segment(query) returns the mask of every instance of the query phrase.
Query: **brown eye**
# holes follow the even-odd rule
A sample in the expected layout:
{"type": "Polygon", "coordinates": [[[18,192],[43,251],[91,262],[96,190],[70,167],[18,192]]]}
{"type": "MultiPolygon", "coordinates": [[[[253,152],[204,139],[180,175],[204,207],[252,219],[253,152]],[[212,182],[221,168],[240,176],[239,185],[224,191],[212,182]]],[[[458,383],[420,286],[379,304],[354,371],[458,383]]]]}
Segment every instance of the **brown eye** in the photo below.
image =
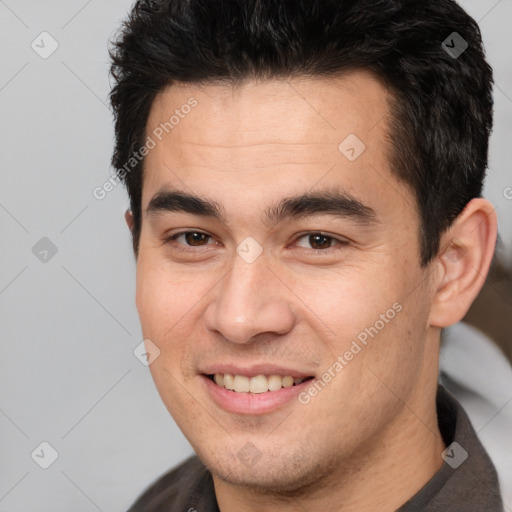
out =
{"type": "Polygon", "coordinates": [[[203,233],[197,232],[187,232],[182,235],[186,238],[184,238],[187,243],[188,244],[192,246],[202,245],[202,242],[205,242],[209,237],[209,236],[203,233]]]}
{"type": "Polygon", "coordinates": [[[163,243],[167,244],[172,245],[175,249],[183,251],[193,251],[192,247],[201,247],[214,244],[208,243],[208,240],[212,238],[211,236],[205,233],[197,231],[184,231],[175,234],[166,238],[163,243]],[[183,241],[178,241],[181,237],[183,241]]]}
{"type": "MultiPolygon", "coordinates": [[[[348,243],[346,241],[338,239],[334,237],[320,233],[306,233],[298,238],[297,240],[306,239],[306,243],[310,246],[306,248],[312,248],[313,250],[325,252],[333,247],[333,245],[345,245],[348,243]]],[[[301,247],[306,247],[303,245],[298,245],[301,247]]]]}
{"type": "Polygon", "coordinates": [[[321,235],[318,234],[314,235],[309,235],[308,241],[314,249],[325,249],[330,247],[332,239],[331,238],[324,235],[321,235]]]}

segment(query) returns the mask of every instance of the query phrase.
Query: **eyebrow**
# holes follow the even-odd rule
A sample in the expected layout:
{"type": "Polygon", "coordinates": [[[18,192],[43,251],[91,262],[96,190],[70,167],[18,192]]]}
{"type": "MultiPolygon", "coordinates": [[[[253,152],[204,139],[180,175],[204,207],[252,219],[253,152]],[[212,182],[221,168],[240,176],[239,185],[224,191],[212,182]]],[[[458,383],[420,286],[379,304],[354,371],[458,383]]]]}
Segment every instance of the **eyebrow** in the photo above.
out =
{"type": "MultiPolygon", "coordinates": [[[[271,226],[293,219],[307,218],[317,215],[328,215],[341,218],[349,218],[361,224],[374,224],[378,222],[376,212],[370,207],[346,191],[329,189],[324,191],[303,193],[299,195],[283,198],[278,204],[270,206],[263,214],[262,220],[266,225],[271,226]]],[[[169,212],[182,212],[215,219],[227,226],[225,214],[223,209],[217,202],[181,191],[161,190],[154,195],[150,201],[146,210],[146,215],[154,216],[169,212]]]]}

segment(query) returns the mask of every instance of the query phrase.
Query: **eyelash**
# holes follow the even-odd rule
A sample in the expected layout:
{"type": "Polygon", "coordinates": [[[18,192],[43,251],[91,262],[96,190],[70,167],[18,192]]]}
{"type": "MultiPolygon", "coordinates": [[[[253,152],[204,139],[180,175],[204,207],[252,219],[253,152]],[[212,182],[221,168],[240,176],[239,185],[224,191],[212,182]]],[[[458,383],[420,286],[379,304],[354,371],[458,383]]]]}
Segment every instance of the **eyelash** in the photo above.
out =
{"type": "MultiPolygon", "coordinates": [[[[350,242],[316,231],[311,231],[299,235],[295,240],[295,242],[307,236],[317,235],[338,243],[326,249],[309,249],[301,248],[317,254],[321,253],[326,254],[326,253],[330,254],[334,250],[338,250],[342,247],[346,246],[350,242]]],[[[194,249],[186,248],[191,246],[184,246],[181,244],[175,244],[176,239],[183,235],[191,233],[199,234],[207,236],[209,238],[213,238],[212,236],[200,231],[192,230],[187,231],[182,231],[164,239],[164,245],[172,245],[174,249],[180,252],[197,253],[198,251],[194,249]]],[[[197,246],[199,248],[205,246],[197,246]]]]}

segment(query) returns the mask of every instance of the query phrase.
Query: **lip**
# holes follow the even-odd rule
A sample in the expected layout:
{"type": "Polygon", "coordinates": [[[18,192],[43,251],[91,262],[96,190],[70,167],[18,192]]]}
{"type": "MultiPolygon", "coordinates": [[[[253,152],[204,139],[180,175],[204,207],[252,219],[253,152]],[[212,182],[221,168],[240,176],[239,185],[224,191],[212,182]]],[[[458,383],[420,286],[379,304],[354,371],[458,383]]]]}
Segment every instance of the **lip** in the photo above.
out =
{"type": "MultiPolygon", "coordinates": [[[[200,376],[207,393],[218,406],[226,411],[231,413],[253,415],[269,413],[279,408],[293,400],[304,390],[311,385],[312,380],[308,380],[293,386],[275,391],[270,391],[262,393],[253,393],[247,392],[241,393],[229,390],[219,386],[206,375],[202,373],[200,376]]],[[[259,373],[235,373],[238,375],[256,375],[259,373]]],[[[228,371],[218,371],[213,373],[231,373],[228,371]]],[[[275,369],[271,373],[279,374],[275,369]]],[[[297,378],[303,377],[297,373],[297,378]]],[[[295,376],[288,373],[287,375],[295,376]]],[[[261,372],[258,374],[265,374],[261,372]]]]}

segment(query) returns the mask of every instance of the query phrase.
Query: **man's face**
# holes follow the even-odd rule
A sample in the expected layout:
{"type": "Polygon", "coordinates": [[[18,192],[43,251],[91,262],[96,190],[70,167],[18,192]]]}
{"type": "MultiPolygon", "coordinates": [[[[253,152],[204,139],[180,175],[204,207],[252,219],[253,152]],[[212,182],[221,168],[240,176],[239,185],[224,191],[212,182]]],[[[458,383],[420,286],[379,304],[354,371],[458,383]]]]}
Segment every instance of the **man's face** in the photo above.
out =
{"type": "MultiPolygon", "coordinates": [[[[199,456],[213,472],[229,482],[277,490],[293,490],[347,468],[356,468],[365,455],[388,445],[408,426],[420,424],[409,411],[426,411],[421,394],[437,380],[437,347],[428,322],[431,295],[427,269],[420,268],[416,204],[411,190],[392,175],[388,161],[386,90],[367,73],[354,73],[340,78],[246,83],[240,87],[173,85],[155,98],[146,132],[157,144],[146,156],[142,203],[142,223],[137,270],[137,306],[144,336],[158,347],[161,355],[149,366],[163,402],[199,456]],[[188,205],[164,194],[174,192],[197,197],[216,205],[220,215],[201,215],[197,202],[188,205]],[[238,392],[216,384],[210,375],[230,373],[238,392]],[[289,385],[287,375],[296,379],[314,377],[291,387],[252,393],[241,390],[289,385]],[[302,200],[278,209],[280,202],[302,196],[302,200]],[[173,114],[172,128],[160,128],[173,114]]],[[[232,388],[229,376],[223,380],[232,388]]]]}

